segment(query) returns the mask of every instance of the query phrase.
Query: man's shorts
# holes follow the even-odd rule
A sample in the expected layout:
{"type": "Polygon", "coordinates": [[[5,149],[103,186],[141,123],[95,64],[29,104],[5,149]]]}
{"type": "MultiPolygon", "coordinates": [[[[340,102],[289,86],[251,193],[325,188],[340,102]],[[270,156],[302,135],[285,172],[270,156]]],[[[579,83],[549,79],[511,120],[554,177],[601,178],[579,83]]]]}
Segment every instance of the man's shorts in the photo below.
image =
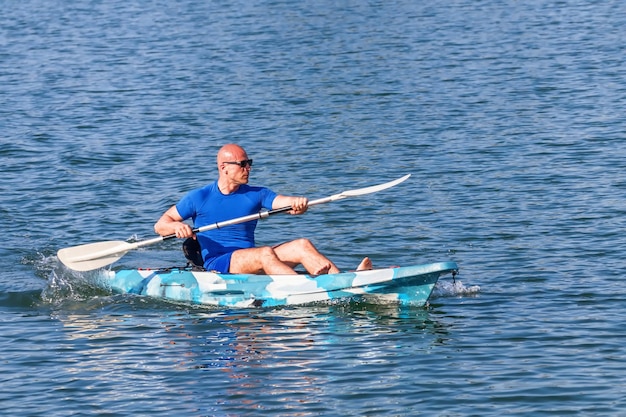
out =
{"type": "Polygon", "coordinates": [[[205,260],[204,264],[204,268],[208,271],[215,271],[221,273],[229,273],[231,257],[233,252],[229,252],[218,256],[209,258],[205,260]]]}

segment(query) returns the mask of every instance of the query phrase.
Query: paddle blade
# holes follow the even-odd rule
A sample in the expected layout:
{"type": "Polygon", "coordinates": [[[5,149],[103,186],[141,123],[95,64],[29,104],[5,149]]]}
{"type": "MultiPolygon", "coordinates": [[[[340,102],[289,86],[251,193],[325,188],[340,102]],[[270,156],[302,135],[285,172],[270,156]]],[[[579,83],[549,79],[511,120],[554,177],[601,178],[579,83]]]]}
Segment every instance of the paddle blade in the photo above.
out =
{"type": "Polygon", "coordinates": [[[57,257],[64,265],[73,270],[80,271],[89,271],[101,268],[109,265],[117,261],[135,246],[123,241],[107,241],[105,242],[99,242],[61,249],[57,253],[57,257]]]}
{"type": "Polygon", "coordinates": [[[347,197],[358,196],[378,192],[395,186],[403,182],[409,178],[412,174],[406,174],[405,176],[389,182],[373,186],[352,190],[348,190],[341,193],[342,197],[347,197]]]}
{"type": "Polygon", "coordinates": [[[398,179],[381,184],[358,189],[351,190],[347,190],[342,192],[341,193],[311,201],[309,201],[309,206],[331,202],[344,199],[350,197],[360,196],[377,192],[393,187],[403,182],[409,178],[412,174],[406,174],[406,175],[398,179]]]}

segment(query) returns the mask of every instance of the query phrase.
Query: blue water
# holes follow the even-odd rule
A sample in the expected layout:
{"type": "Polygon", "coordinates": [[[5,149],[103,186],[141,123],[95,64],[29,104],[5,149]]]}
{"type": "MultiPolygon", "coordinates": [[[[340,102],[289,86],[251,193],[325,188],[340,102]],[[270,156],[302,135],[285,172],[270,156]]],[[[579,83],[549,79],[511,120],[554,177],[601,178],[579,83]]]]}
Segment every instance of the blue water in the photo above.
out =
{"type": "MultiPolygon", "coordinates": [[[[499,416],[504,415],[626,415],[625,288],[623,283],[626,218],[626,124],[625,3],[617,1],[484,0],[414,1],[299,1],[225,2],[193,0],[72,1],[6,0],[0,14],[0,225],[3,237],[0,247],[0,407],[6,415],[52,416],[375,415],[499,416]],[[215,151],[228,141],[242,144],[255,161],[252,184],[269,186],[279,192],[318,198],[412,174],[411,180],[385,192],[318,206],[303,216],[278,215],[260,223],[256,239],[266,245],[306,235],[341,267],[352,268],[367,254],[378,267],[452,260],[460,265],[459,283],[441,280],[428,308],[350,303],[274,309],[230,310],[194,307],[108,293],[59,265],[55,252],[60,248],[102,240],[141,240],[154,237],[152,226],[162,212],[189,190],[215,179],[215,151]]],[[[156,267],[182,263],[179,242],[169,241],[129,253],[112,267],[156,267]]]]}

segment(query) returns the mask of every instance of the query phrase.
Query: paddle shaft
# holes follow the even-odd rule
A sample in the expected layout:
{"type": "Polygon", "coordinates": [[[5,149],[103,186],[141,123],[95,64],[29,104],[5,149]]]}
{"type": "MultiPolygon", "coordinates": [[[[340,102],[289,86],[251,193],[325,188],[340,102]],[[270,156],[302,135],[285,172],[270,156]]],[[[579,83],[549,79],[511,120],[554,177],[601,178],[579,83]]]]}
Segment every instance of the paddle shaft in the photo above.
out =
{"type": "MultiPolygon", "coordinates": [[[[264,211],[246,216],[241,217],[234,219],[221,222],[217,222],[212,224],[206,225],[199,228],[194,228],[192,231],[195,233],[201,233],[209,230],[218,229],[233,225],[266,218],[271,215],[288,211],[293,208],[289,206],[268,211],[264,211]]],[[[161,237],[161,240],[171,239],[176,237],[175,233],[161,237]]],[[[160,238],[154,238],[158,240],[160,238]]]]}

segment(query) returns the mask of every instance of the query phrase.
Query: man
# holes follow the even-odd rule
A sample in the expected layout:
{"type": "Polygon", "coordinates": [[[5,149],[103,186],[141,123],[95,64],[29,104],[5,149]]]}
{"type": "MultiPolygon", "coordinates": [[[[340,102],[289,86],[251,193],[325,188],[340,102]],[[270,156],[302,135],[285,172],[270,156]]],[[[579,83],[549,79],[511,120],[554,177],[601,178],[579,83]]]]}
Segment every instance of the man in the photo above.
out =
{"type": "MultiPolygon", "coordinates": [[[[278,195],[268,188],[248,186],[252,162],[243,148],[235,144],[227,144],[219,150],[217,156],[218,180],[204,187],[191,191],[163,214],[154,227],[155,231],[162,236],[174,234],[179,238],[195,237],[191,227],[182,221],[192,217],[195,228],[259,212],[262,208],[273,209],[291,206],[290,214],[298,215],[307,211],[308,199],[304,197],[278,195]]],[[[301,264],[309,274],[316,275],[340,272],[335,264],[319,252],[308,239],[301,238],[274,246],[255,247],[254,234],[257,221],[243,223],[199,233],[196,237],[200,245],[205,269],[226,273],[296,274],[294,267],[301,264]]],[[[356,270],[371,269],[373,264],[366,256],[356,270]]]]}

